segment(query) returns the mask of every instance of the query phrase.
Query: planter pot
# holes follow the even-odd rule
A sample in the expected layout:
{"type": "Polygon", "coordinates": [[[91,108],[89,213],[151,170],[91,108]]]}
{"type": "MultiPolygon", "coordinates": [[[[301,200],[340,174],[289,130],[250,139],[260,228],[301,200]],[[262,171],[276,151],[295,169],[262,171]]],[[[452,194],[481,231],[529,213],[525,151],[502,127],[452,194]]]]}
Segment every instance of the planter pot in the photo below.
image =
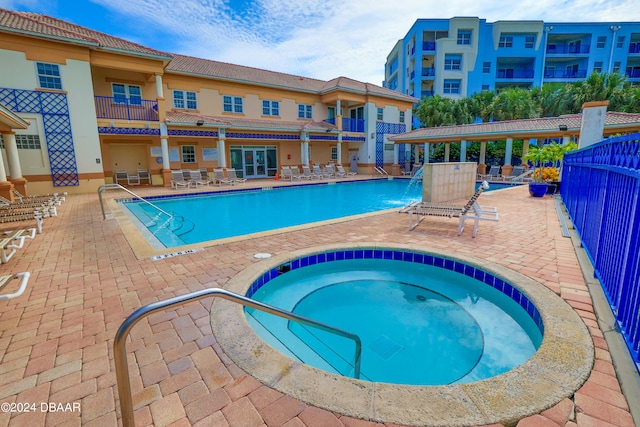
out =
{"type": "Polygon", "coordinates": [[[529,183],[529,191],[531,196],[534,197],[543,197],[547,192],[549,185],[546,183],[535,183],[531,182],[533,183],[529,183]]]}

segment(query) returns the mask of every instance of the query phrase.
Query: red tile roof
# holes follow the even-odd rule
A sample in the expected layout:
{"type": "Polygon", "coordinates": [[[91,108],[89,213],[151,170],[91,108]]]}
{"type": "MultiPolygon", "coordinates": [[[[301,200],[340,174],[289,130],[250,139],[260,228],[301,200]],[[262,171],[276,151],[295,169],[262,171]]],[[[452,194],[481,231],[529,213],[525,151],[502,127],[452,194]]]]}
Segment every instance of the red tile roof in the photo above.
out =
{"type": "Polygon", "coordinates": [[[149,48],[135,43],[68,22],[44,15],[27,12],[17,12],[4,9],[0,9],[0,31],[25,34],[39,37],[48,38],[102,48],[113,49],[134,54],[138,54],[156,56],[166,60],[171,57],[168,53],[149,48]]]}
{"type": "Polygon", "coordinates": [[[169,125],[183,125],[194,126],[198,121],[202,120],[205,125],[239,130],[244,129],[271,131],[302,132],[302,131],[319,132],[327,132],[333,130],[338,130],[335,126],[326,122],[301,121],[289,122],[291,121],[251,119],[231,116],[227,117],[218,117],[186,112],[171,111],[167,113],[166,122],[169,125]]]}
{"type": "MultiPolygon", "coordinates": [[[[574,114],[556,117],[503,121],[461,125],[421,128],[402,134],[390,136],[387,138],[397,143],[440,142],[450,142],[464,140],[470,141],[479,140],[502,139],[508,137],[517,137],[521,138],[536,137],[536,135],[555,134],[559,135],[580,133],[582,114],[574,114]],[[559,125],[567,125],[567,131],[560,131],[559,125]]],[[[640,130],[640,114],[612,112],[607,112],[605,119],[605,128],[627,127],[631,126],[640,130]]]]}

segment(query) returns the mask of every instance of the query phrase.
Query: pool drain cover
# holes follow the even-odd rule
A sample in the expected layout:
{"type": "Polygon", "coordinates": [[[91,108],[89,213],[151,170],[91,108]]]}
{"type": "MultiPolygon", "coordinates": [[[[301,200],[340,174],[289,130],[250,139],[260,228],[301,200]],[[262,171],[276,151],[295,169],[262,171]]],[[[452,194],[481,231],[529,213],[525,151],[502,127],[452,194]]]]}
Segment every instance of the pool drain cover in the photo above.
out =
{"type": "Polygon", "coordinates": [[[368,345],[367,347],[374,352],[384,359],[388,359],[394,355],[403,348],[403,346],[383,335],[381,335],[368,345]]]}

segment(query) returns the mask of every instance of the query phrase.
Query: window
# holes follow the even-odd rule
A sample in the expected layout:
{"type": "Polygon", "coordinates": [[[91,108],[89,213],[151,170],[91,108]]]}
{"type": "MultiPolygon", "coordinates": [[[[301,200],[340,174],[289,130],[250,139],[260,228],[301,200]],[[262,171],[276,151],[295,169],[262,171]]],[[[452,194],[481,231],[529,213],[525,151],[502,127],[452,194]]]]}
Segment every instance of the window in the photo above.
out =
{"type": "Polygon", "coordinates": [[[613,72],[616,73],[620,72],[621,62],[619,61],[615,61],[613,67],[613,72]]]}
{"type": "Polygon", "coordinates": [[[279,116],[279,101],[262,100],[262,114],[266,116],[279,116]]]}
{"type": "Polygon", "coordinates": [[[483,73],[487,74],[491,72],[491,62],[483,62],[483,73]]]}
{"type": "Polygon", "coordinates": [[[457,39],[457,44],[460,45],[470,45],[471,43],[471,31],[469,30],[458,30],[457,39]]]}
{"type": "Polygon", "coordinates": [[[336,117],[336,107],[330,106],[327,108],[327,112],[328,120],[334,120],[336,117]]]}
{"type": "Polygon", "coordinates": [[[196,159],[195,146],[189,145],[183,145],[182,147],[181,145],[182,155],[182,163],[196,163],[196,159]]]}
{"type": "Polygon", "coordinates": [[[377,119],[378,121],[382,121],[383,119],[383,108],[377,108],[377,119]]]}
{"type": "Polygon", "coordinates": [[[461,68],[461,56],[457,55],[445,55],[444,69],[447,70],[460,70],[461,68]]]}
{"type": "Polygon", "coordinates": [[[490,90],[490,86],[487,84],[483,84],[481,90],[484,91],[488,91],[490,90]]]}
{"type": "Polygon", "coordinates": [[[38,62],[36,65],[40,88],[53,89],[57,89],[61,91],[62,87],[59,66],[56,64],[42,63],[38,62]]]}
{"type": "Polygon", "coordinates": [[[618,48],[622,48],[624,46],[625,36],[618,36],[617,40],[617,44],[616,47],[618,48]]]}
{"type": "Polygon", "coordinates": [[[121,104],[126,104],[139,106],[142,105],[141,87],[137,85],[133,85],[116,83],[112,83],[112,88],[114,103],[121,104]]]}
{"type": "Polygon", "coordinates": [[[535,42],[535,36],[531,35],[525,37],[525,48],[529,49],[534,48],[535,42]]]}
{"type": "Polygon", "coordinates": [[[384,150],[387,151],[393,151],[394,149],[394,144],[392,143],[388,143],[384,144],[384,150]]]}
{"type": "Polygon", "coordinates": [[[336,146],[332,146],[331,149],[331,160],[333,161],[337,161],[338,157],[338,153],[337,148],[336,146]]]}
{"type": "Polygon", "coordinates": [[[223,96],[223,111],[230,113],[243,113],[243,100],[241,97],[223,96]]]}
{"type": "Polygon", "coordinates": [[[602,72],[603,62],[594,62],[594,66],[593,71],[596,72],[600,73],[602,72]]]}
{"type": "Polygon", "coordinates": [[[599,48],[604,48],[605,46],[606,40],[606,36],[600,36],[597,38],[597,42],[596,47],[599,48]]]}
{"type": "Polygon", "coordinates": [[[400,111],[399,114],[399,122],[401,123],[405,123],[405,113],[404,111],[400,111]]]}
{"type": "Polygon", "coordinates": [[[173,92],[174,108],[181,109],[188,109],[197,110],[197,97],[196,92],[185,91],[179,90],[174,90],[173,92]]]}
{"type": "Polygon", "coordinates": [[[39,135],[15,135],[16,143],[18,149],[37,149],[37,150],[41,149],[41,145],[39,135]]]}
{"type": "Polygon", "coordinates": [[[499,41],[499,47],[506,48],[511,48],[513,43],[513,37],[511,36],[501,35],[499,41]]]}
{"type": "Polygon", "coordinates": [[[460,80],[445,80],[444,83],[444,88],[443,93],[446,94],[459,94],[460,92],[460,80]]]}
{"type": "Polygon", "coordinates": [[[299,104],[298,107],[298,118],[302,118],[311,119],[312,117],[312,105],[303,104],[299,104]]]}

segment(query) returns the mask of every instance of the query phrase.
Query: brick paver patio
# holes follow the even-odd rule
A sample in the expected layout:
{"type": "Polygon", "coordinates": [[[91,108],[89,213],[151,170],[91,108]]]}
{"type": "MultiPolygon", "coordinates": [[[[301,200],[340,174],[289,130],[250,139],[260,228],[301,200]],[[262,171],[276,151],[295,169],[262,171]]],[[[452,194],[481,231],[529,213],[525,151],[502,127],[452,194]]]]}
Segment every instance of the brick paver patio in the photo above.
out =
{"type": "MultiPolygon", "coordinates": [[[[45,220],[43,233],[25,244],[12,260],[0,266],[3,275],[28,270],[32,276],[24,296],[8,301],[0,301],[0,403],[29,404],[19,412],[0,412],[0,426],[117,426],[120,420],[112,346],[115,332],[126,317],[142,305],[209,287],[224,287],[229,278],[258,260],[252,255],[263,252],[276,254],[319,244],[366,241],[408,243],[480,257],[528,275],[550,288],[575,308],[590,329],[596,348],[596,360],[591,377],[575,396],[542,413],[522,420],[517,426],[631,426],[635,425],[621,390],[603,334],[599,327],[571,239],[562,237],[552,198],[533,199],[524,187],[483,194],[480,203],[499,207],[500,222],[481,224],[475,240],[468,229],[458,238],[456,220],[430,217],[410,233],[406,214],[388,213],[312,228],[206,247],[203,251],[154,261],[147,257],[137,258],[116,220],[103,220],[97,194],[69,195],[56,216],[45,220]]],[[[127,345],[137,426],[321,426],[374,427],[382,424],[349,418],[311,406],[266,387],[236,367],[220,349],[211,333],[209,310],[210,298],[150,316],[134,327],[127,345]]],[[[141,195],[167,193],[171,189],[135,187],[141,195]]],[[[32,225],[28,223],[0,224],[2,230],[32,225]]],[[[116,197],[127,197],[119,191],[116,197]]]]}

